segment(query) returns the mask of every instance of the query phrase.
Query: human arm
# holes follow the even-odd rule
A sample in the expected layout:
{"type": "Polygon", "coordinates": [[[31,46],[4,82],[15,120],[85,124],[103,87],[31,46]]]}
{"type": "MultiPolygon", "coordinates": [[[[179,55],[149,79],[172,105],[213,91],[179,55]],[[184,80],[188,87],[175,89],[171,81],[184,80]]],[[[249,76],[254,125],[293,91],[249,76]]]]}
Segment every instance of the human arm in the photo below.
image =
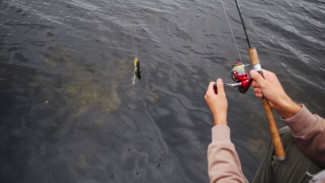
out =
{"type": "Polygon", "coordinates": [[[217,83],[218,94],[215,94],[213,88],[214,82],[210,83],[205,96],[205,99],[210,109],[213,116],[215,126],[212,129],[212,141],[208,148],[208,167],[210,182],[213,183],[237,183],[244,182],[242,170],[239,158],[234,146],[230,139],[230,130],[227,124],[227,111],[228,105],[225,92],[224,91],[222,80],[218,78],[217,83]]]}
{"type": "Polygon", "coordinates": [[[260,74],[253,70],[250,73],[254,81],[253,81],[252,85],[254,89],[255,93],[258,98],[265,97],[269,100],[271,106],[282,116],[282,120],[290,127],[291,131],[296,143],[301,150],[309,157],[319,164],[325,166],[325,120],[318,115],[314,115],[308,111],[308,109],[303,105],[296,104],[285,92],[282,87],[276,75],[269,71],[263,69],[264,79],[260,74]]]}
{"type": "Polygon", "coordinates": [[[302,104],[302,109],[295,115],[291,117],[286,119],[282,119],[290,128],[296,143],[301,150],[310,158],[315,162],[321,166],[325,167],[325,120],[321,117],[317,115],[313,114],[302,104]]]}

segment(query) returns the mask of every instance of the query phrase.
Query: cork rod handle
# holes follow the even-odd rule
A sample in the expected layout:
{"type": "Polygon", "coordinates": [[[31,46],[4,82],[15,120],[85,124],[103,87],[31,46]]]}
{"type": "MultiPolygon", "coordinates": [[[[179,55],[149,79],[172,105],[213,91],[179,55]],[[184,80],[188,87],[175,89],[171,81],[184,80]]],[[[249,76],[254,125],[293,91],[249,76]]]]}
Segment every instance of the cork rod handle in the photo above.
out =
{"type": "MultiPolygon", "coordinates": [[[[265,111],[270,129],[272,140],[275,150],[277,158],[281,161],[285,160],[286,154],[284,150],[280,136],[278,130],[271,107],[267,99],[263,97],[262,100],[265,111]]],[[[256,48],[249,48],[249,54],[251,62],[251,63],[256,71],[257,71],[263,76],[260,63],[257,52],[256,48]]]]}

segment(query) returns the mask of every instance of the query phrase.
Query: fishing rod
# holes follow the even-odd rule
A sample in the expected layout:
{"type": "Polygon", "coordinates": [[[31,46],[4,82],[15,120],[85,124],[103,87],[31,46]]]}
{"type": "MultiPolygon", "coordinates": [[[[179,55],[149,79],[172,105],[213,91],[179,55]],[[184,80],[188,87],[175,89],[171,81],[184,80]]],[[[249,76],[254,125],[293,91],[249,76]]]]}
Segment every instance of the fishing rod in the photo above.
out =
{"type": "MultiPolygon", "coordinates": [[[[276,123],[274,117],[271,107],[268,100],[264,97],[262,97],[262,101],[268,122],[270,129],[272,140],[277,158],[281,161],[284,161],[286,156],[276,123]]],[[[245,93],[249,88],[252,82],[252,80],[249,76],[247,71],[245,69],[245,65],[241,62],[236,62],[231,71],[232,78],[236,83],[232,84],[224,83],[224,86],[229,87],[233,87],[231,88],[237,87],[241,93],[245,93]]],[[[264,77],[263,74],[262,69],[256,48],[251,46],[244,20],[243,19],[239,4],[237,0],[235,0],[236,5],[245,34],[248,47],[248,53],[250,58],[251,64],[256,71],[264,77]]],[[[221,0],[222,6],[223,7],[228,24],[234,40],[239,57],[241,58],[239,50],[229,21],[228,16],[223,5],[223,0],[221,0]]],[[[216,84],[213,86],[216,93],[217,93],[217,88],[216,84]]]]}
{"type": "Polygon", "coordinates": [[[236,6],[240,17],[241,21],[245,34],[249,49],[250,47],[251,49],[251,46],[247,31],[243,18],[241,12],[239,5],[237,1],[238,0],[235,0],[236,6]]]}
{"type": "MultiPolygon", "coordinates": [[[[263,96],[262,101],[265,111],[270,129],[272,140],[275,150],[277,158],[281,161],[285,160],[286,154],[284,150],[282,142],[279,133],[274,117],[271,106],[270,105],[268,100],[264,97],[263,96]]],[[[244,21],[241,12],[238,2],[235,0],[235,1],[237,8],[241,21],[245,34],[249,49],[248,48],[248,53],[251,61],[251,65],[253,65],[253,68],[263,76],[262,68],[260,62],[257,52],[256,48],[251,46],[249,39],[244,21]]]]}

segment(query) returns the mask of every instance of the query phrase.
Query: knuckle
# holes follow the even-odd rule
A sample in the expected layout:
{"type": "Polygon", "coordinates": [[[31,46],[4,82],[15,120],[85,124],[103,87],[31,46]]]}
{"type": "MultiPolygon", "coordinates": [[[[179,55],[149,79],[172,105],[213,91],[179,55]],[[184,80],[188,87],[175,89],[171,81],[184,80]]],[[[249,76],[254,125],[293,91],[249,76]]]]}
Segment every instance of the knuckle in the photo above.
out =
{"type": "Polygon", "coordinates": [[[261,88],[265,88],[266,87],[266,83],[260,83],[259,86],[261,88]]]}
{"type": "Polygon", "coordinates": [[[277,77],[275,73],[271,72],[269,76],[271,77],[269,78],[276,78],[277,77]]]}

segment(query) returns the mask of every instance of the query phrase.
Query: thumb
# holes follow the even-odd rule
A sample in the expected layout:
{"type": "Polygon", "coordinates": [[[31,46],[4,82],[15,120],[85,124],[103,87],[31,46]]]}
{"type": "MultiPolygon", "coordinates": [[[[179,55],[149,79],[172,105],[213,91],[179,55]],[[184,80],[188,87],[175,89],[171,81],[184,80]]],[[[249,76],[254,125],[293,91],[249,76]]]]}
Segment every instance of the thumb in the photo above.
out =
{"type": "Polygon", "coordinates": [[[222,79],[218,78],[217,81],[218,94],[223,93],[225,93],[224,90],[223,82],[222,79]]]}
{"type": "Polygon", "coordinates": [[[252,70],[251,69],[250,74],[251,78],[255,81],[261,86],[264,85],[265,80],[262,76],[262,75],[257,72],[258,71],[252,70]]]}

